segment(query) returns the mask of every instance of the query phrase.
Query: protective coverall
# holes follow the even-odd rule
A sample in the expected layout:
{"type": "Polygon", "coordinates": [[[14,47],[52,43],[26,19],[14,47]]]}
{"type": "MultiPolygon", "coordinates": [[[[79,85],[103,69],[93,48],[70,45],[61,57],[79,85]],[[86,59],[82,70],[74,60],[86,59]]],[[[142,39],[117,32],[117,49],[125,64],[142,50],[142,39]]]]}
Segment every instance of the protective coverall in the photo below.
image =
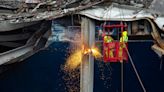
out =
{"type": "Polygon", "coordinates": [[[120,39],[119,54],[118,56],[123,59],[123,48],[127,48],[125,47],[126,45],[124,44],[128,42],[128,35],[127,31],[123,31],[122,33],[122,37],[120,39]]]}
{"type": "Polygon", "coordinates": [[[104,42],[106,45],[104,49],[105,50],[105,57],[109,58],[109,57],[111,58],[114,57],[114,54],[113,54],[114,48],[115,46],[110,46],[109,44],[110,44],[111,42],[113,42],[113,38],[111,36],[104,36],[104,42]],[[110,49],[110,50],[109,50],[110,49]],[[109,52],[108,52],[109,51],[109,52]]]}

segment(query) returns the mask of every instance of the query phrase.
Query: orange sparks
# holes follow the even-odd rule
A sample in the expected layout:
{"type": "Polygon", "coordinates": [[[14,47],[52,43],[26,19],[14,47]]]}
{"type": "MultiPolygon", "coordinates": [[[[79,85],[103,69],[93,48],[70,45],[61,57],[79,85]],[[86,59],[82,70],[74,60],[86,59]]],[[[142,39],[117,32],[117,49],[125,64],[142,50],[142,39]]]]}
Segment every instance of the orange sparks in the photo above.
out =
{"type": "Polygon", "coordinates": [[[94,48],[91,49],[92,53],[93,56],[97,59],[102,57],[102,55],[99,50],[99,49],[94,47],[94,48]]]}
{"type": "Polygon", "coordinates": [[[83,52],[84,55],[87,54],[91,53],[91,49],[85,49],[83,52]]]}
{"type": "Polygon", "coordinates": [[[67,68],[73,70],[71,69],[75,69],[81,64],[82,60],[82,50],[77,50],[69,56],[67,60],[66,65],[67,68]]]}
{"type": "Polygon", "coordinates": [[[85,49],[83,45],[83,54],[85,55],[90,53],[97,59],[102,57],[102,55],[99,50],[99,49],[95,47],[91,48],[89,48],[85,49]]]}
{"type": "Polygon", "coordinates": [[[91,53],[91,55],[92,55],[97,59],[102,57],[101,53],[100,53],[98,48],[95,47],[91,48],[87,48],[87,49],[83,47],[85,46],[82,46],[82,49],[79,49],[72,53],[68,58],[66,63],[66,67],[70,70],[75,69],[80,65],[82,61],[83,55],[86,55],[91,53]]]}

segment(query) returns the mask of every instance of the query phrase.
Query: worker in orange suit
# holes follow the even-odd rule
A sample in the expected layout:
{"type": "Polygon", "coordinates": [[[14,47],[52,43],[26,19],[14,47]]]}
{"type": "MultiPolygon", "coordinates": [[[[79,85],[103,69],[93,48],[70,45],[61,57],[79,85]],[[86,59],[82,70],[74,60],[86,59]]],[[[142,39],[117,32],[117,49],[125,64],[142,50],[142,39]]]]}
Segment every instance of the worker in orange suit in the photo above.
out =
{"type": "Polygon", "coordinates": [[[113,51],[115,50],[113,48],[116,46],[109,46],[110,43],[113,42],[113,38],[110,36],[104,36],[104,42],[106,45],[104,49],[105,51],[105,57],[109,58],[110,56],[110,58],[114,57],[113,51]],[[110,49],[109,51],[108,53],[108,49],[110,49]]]}

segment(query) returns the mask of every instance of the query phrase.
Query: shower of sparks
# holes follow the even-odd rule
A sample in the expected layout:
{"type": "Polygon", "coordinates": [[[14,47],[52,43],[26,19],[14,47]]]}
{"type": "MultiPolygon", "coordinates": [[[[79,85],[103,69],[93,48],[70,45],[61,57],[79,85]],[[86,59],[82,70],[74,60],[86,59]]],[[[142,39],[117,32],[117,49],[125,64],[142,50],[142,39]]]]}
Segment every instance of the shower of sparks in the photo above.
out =
{"type": "Polygon", "coordinates": [[[99,77],[102,82],[103,80],[104,86],[104,87],[109,88],[111,87],[112,83],[112,72],[113,70],[110,64],[111,63],[97,62],[96,63],[97,67],[99,68],[98,73],[99,71],[99,77]]]}
{"type": "Polygon", "coordinates": [[[70,71],[70,70],[65,67],[61,69],[65,69],[62,71],[64,72],[64,76],[62,78],[64,81],[65,87],[65,91],[68,92],[79,92],[80,90],[80,67],[78,67],[75,69],[70,71]]]}
{"type": "Polygon", "coordinates": [[[99,49],[94,47],[95,48],[91,48],[92,55],[97,59],[102,58],[102,54],[100,53],[99,49]]]}
{"type": "Polygon", "coordinates": [[[73,70],[71,69],[75,69],[81,64],[83,55],[89,54],[90,53],[97,59],[101,58],[102,56],[98,49],[98,48],[95,47],[91,48],[86,48],[88,49],[85,48],[84,50],[83,45],[81,49],[79,49],[75,50],[68,58],[66,64],[66,66],[67,68],[73,70]]]}
{"type": "Polygon", "coordinates": [[[88,47],[86,46],[82,43],[80,43],[84,41],[77,41],[79,42],[75,42],[71,43],[70,47],[68,51],[69,52],[69,56],[68,56],[64,65],[64,66],[61,67],[64,74],[65,75],[61,78],[64,80],[65,88],[65,90],[68,92],[79,92],[80,90],[80,66],[83,61],[81,60],[83,60],[83,56],[86,55],[91,55],[95,57],[95,59],[101,59],[102,57],[102,56],[98,48],[94,47],[88,47]]]}
{"type": "Polygon", "coordinates": [[[82,55],[83,57],[82,50],[78,49],[70,55],[67,60],[65,67],[66,67],[71,70],[74,69],[75,69],[81,64],[82,60],[82,55]]]}
{"type": "Polygon", "coordinates": [[[88,48],[88,47],[83,45],[79,43],[73,43],[73,45],[72,43],[68,49],[67,47],[67,50],[69,54],[69,56],[67,53],[67,58],[65,64],[61,66],[61,69],[64,74],[63,76],[62,74],[62,78],[64,81],[64,87],[66,88],[62,88],[67,92],[80,92],[80,64],[83,62],[82,59],[84,55],[89,55],[89,54],[95,57],[96,61],[100,61],[98,62],[95,62],[99,69],[98,72],[99,70],[99,77],[103,82],[104,80],[104,86],[108,88],[111,87],[112,73],[112,69],[110,65],[110,63],[107,63],[101,62],[102,60],[101,61],[102,57],[102,53],[101,55],[99,48],[95,47],[88,48]]]}
{"type": "Polygon", "coordinates": [[[64,66],[61,67],[64,73],[63,77],[61,78],[64,80],[65,88],[66,92],[79,92],[80,90],[80,65],[82,61],[83,52],[81,48],[81,45],[78,43],[72,43],[70,46],[69,50],[68,51],[70,55],[67,57],[66,62],[64,65],[64,66]]]}
{"type": "Polygon", "coordinates": [[[64,73],[63,79],[64,79],[66,87],[66,90],[69,92],[79,92],[80,90],[80,64],[82,63],[82,59],[84,55],[89,55],[89,54],[93,55],[96,59],[98,59],[102,57],[101,53],[100,53],[98,48],[94,47],[92,48],[88,48],[85,46],[79,43],[78,44],[76,43],[72,44],[70,45],[72,45],[70,49],[70,54],[67,59],[65,64],[62,68],[62,69],[64,73]]]}

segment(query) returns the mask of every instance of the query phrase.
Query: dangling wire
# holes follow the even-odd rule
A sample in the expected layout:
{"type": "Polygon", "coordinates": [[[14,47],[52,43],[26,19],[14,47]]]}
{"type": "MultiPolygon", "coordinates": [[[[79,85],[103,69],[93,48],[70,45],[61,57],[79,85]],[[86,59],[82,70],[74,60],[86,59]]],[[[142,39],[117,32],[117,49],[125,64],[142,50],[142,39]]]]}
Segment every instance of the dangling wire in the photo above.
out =
{"type": "MultiPolygon", "coordinates": [[[[123,60],[120,61],[121,65],[121,92],[124,92],[124,64],[123,60]]],[[[122,20],[123,17],[123,21],[124,19],[124,15],[122,11],[121,13],[121,9],[119,9],[120,13],[120,19],[122,20]],[[122,14],[122,18],[121,17],[122,14]]],[[[121,26],[121,33],[122,33],[123,29],[121,26]]],[[[123,25],[123,23],[121,20],[121,25],[123,25]]],[[[119,33],[117,34],[119,35],[119,33]]],[[[117,37],[119,38],[119,36],[117,37]]],[[[126,46],[125,45],[125,47],[126,47],[126,46]]],[[[122,35],[122,34],[121,34],[121,35],[122,35]]]]}
{"type": "MultiPolygon", "coordinates": [[[[137,77],[142,88],[144,92],[147,92],[140,77],[138,73],[134,63],[133,62],[132,58],[126,46],[125,47],[126,51],[128,55],[133,68],[137,77]]],[[[124,42],[124,44],[125,44],[125,43],[124,42]]]]}

